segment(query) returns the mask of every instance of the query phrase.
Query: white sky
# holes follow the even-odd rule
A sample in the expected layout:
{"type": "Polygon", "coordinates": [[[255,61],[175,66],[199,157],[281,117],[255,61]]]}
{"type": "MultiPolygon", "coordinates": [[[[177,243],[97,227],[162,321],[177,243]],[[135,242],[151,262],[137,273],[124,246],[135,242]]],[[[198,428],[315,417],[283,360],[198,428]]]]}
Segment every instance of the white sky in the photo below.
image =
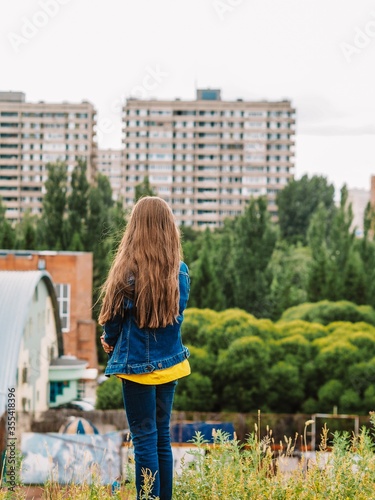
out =
{"type": "Polygon", "coordinates": [[[170,99],[177,98],[195,99],[195,87],[221,87],[223,99],[290,99],[297,110],[296,157],[296,176],[322,174],[339,189],[345,182],[349,187],[370,188],[370,175],[375,173],[375,0],[86,0],[0,0],[0,90],[24,90],[28,101],[91,101],[98,111],[99,129],[99,145],[103,147],[121,147],[120,103],[131,94],[170,99]],[[149,77],[156,72],[158,78],[149,77]]]}

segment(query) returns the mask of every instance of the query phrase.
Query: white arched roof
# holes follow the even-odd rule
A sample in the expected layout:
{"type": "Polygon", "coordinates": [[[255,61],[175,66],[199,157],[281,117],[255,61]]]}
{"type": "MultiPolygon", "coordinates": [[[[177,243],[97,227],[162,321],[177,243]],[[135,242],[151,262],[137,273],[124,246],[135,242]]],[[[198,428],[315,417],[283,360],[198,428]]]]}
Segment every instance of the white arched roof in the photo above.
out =
{"type": "Polygon", "coordinates": [[[51,277],[46,271],[34,271],[0,271],[0,416],[4,411],[7,400],[8,388],[15,387],[16,379],[16,372],[18,364],[19,351],[30,304],[33,298],[35,290],[41,280],[46,284],[53,306],[57,332],[59,356],[63,354],[61,327],[57,301],[51,277]]]}

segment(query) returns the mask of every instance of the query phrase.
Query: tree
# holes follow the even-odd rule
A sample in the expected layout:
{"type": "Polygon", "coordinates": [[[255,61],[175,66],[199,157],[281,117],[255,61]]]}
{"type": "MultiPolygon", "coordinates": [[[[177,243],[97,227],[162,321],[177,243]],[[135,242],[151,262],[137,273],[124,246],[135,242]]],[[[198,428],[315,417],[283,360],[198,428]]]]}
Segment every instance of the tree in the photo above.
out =
{"type": "Polygon", "coordinates": [[[304,391],[302,379],[298,367],[288,362],[283,361],[279,361],[271,367],[269,371],[269,388],[265,396],[266,403],[271,411],[279,413],[294,413],[298,411],[304,398],[304,391]]]}
{"type": "Polygon", "coordinates": [[[347,277],[350,260],[350,256],[353,255],[353,245],[355,238],[355,232],[351,228],[353,220],[352,206],[348,202],[348,192],[345,185],[341,188],[340,206],[336,211],[332,221],[331,229],[328,235],[328,247],[330,251],[330,275],[328,275],[328,281],[331,285],[327,298],[331,300],[338,300],[347,298],[347,291],[345,284],[347,277]]]}
{"type": "Polygon", "coordinates": [[[339,407],[340,398],[344,390],[344,386],[340,380],[334,379],[330,379],[318,390],[318,395],[321,411],[328,412],[332,412],[334,406],[339,407]]]}
{"type": "Polygon", "coordinates": [[[268,375],[269,363],[269,350],[267,344],[258,337],[252,336],[246,336],[233,341],[227,350],[222,351],[218,359],[216,379],[220,382],[220,387],[218,393],[220,396],[221,408],[231,411],[247,412],[261,410],[267,410],[265,398],[269,388],[269,379],[268,375]]]}
{"type": "Polygon", "coordinates": [[[348,192],[346,186],[342,187],[340,205],[333,215],[329,229],[327,225],[327,211],[321,203],[311,220],[311,224],[308,233],[308,239],[312,256],[312,263],[308,288],[309,299],[313,301],[325,299],[335,300],[347,299],[360,304],[364,303],[366,292],[365,274],[362,262],[356,246],[354,230],[351,229],[353,218],[352,208],[348,201],[348,192]]]}
{"type": "Polygon", "coordinates": [[[9,221],[5,218],[6,209],[2,202],[1,196],[0,199],[0,248],[7,249],[13,249],[15,242],[15,231],[9,221]]]}
{"type": "Polygon", "coordinates": [[[202,236],[202,232],[194,229],[189,226],[181,226],[180,229],[184,258],[185,262],[189,265],[194,261],[198,259],[201,245],[202,236]]]}
{"type": "Polygon", "coordinates": [[[243,214],[235,220],[233,239],[233,249],[231,257],[233,262],[234,298],[235,306],[250,312],[258,317],[268,317],[271,308],[267,299],[269,294],[270,276],[267,272],[267,268],[274,250],[277,238],[277,230],[271,222],[265,198],[251,199],[243,214]]]}
{"type": "Polygon", "coordinates": [[[174,408],[177,410],[202,411],[211,411],[215,409],[216,397],[214,389],[213,391],[212,379],[210,376],[204,375],[199,372],[192,371],[191,375],[180,380],[176,391],[174,408]]]}
{"type": "Polygon", "coordinates": [[[47,168],[48,178],[45,184],[46,192],[43,199],[43,211],[41,221],[41,230],[42,244],[44,248],[56,250],[64,250],[68,247],[65,214],[67,203],[67,167],[65,163],[59,162],[47,164],[47,168]]]}
{"type": "Polygon", "coordinates": [[[118,409],[123,408],[122,384],[120,380],[115,376],[111,376],[108,380],[99,385],[97,389],[97,393],[96,408],[101,410],[118,409]]]}
{"type": "Polygon", "coordinates": [[[363,238],[355,241],[355,246],[359,253],[364,272],[365,286],[365,293],[366,295],[364,303],[375,306],[375,244],[374,240],[375,228],[375,214],[374,210],[368,202],[364,216],[364,233],[363,238]]]}
{"type": "Polygon", "coordinates": [[[325,325],[339,321],[357,323],[361,322],[375,325],[375,312],[371,306],[360,306],[348,301],[339,301],[333,302],[325,300],[312,303],[306,303],[290,308],[283,313],[281,317],[281,321],[289,321],[302,320],[308,322],[319,323],[325,325]]]}
{"type": "Polygon", "coordinates": [[[335,190],[333,185],[328,183],[326,177],[317,176],[309,177],[305,174],[300,180],[292,180],[284,189],[279,191],[277,196],[278,214],[281,237],[291,243],[301,242],[304,246],[307,242],[307,232],[312,216],[320,204],[326,209],[327,213],[328,224],[335,210],[334,197],[335,190]]]}
{"type": "Polygon", "coordinates": [[[16,246],[18,249],[31,250],[35,250],[37,247],[37,232],[36,225],[37,227],[37,222],[36,218],[31,215],[29,210],[25,212],[25,213],[21,221],[17,224],[16,228],[16,246]]]}
{"type": "Polygon", "coordinates": [[[96,185],[92,185],[88,193],[88,205],[87,226],[85,242],[85,248],[89,251],[95,251],[95,249],[103,243],[107,236],[110,236],[109,227],[109,210],[113,207],[112,190],[108,178],[100,173],[96,179],[96,185]]]}
{"type": "Polygon", "coordinates": [[[219,278],[219,285],[221,289],[221,293],[223,300],[223,308],[231,308],[236,306],[235,297],[235,283],[233,277],[235,273],[234,264],[232,257],[233,251],[234,228],[235,220],[227,219],[224,222],[224,227],[217,230],[216,244],[214,246],[214,266],[216,274],[219,278]]]}
{"type": "Polygon", "coordinates": [[[88,214],[88,195],[90,187],[87,178],[87,169],[86,162],[80,159],[71,176],[71,190],[67,199],[68,213],[68,218],[67,216],[69,231],[71,236],[70,245],[70,250],[83,250],[84,246],[86,225],[88,214]]]}
{"type": "Polygon", "coordinates": [[[328,293],[327,280],[328,269],[330,265],[329,253],[326,242],[328,229],[327,226],[327,220],[328,214],[326,209],[321,202],[312,216],[307,236],[312,258],[308,280],[307,289],[309,300],[316,301],[326,298],[328,293]]]}
{"type": "Polygon", "coordinates": [[[272,281],[270,287],[269,301],[271,305],[271,317],[275,319],[279,318],[284,311],[289,308],[296,305],[307,301],[307,287],[311,262],[311,257],[309,249],[305,247],[293,247],[284,242],[279,243],[272,256],[268,269],[272,277],[272,281]]]}
{"type": "Polygon", "coordinates": [[[213,245],[211,231],[207,229],[204,236],[202,247],[198,260],[193,263],[190,270],[191,272],[191,289],[189,303],[190,307],[209,308],[219,311],[223,306],[223,299],[222,292],[219,281],[219,276],[214,267],[212,259],[213,255],[213,245]]]}
{"type": "Polygon", "coordinates": [[[141,197],[148,196],[156,196],[156,193],[152,187],[149,181],[149,177],[145,176],[142,182],[135,187],[135,195],[134,202],[137,202],[141,197]]]}

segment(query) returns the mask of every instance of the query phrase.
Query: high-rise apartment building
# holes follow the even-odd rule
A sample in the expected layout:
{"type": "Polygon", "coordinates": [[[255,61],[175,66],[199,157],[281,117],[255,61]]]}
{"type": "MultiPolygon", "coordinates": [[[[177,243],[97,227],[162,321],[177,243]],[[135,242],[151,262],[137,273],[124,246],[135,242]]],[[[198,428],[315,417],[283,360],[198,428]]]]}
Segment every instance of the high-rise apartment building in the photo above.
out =
{"type": "Polygon", "coordinates": [[[221,101],[220,90],[197,90],[197,99],[193,101],[176,100],[172,101],[128,99],[123,110],[124,132],[125,204],[129,206],[133,204],[135,188],[147,175],[152,186],[171,206],[179,224],[195,227],[220,226],[225,218],[240,214],[251,196],[267,196],[269,210],[273,216],[278,216],[275,200],[277,194],[292,178],[294,169],[293,156],[295,112],[289,100],[274,102],[265,101],[253,102],[240,100],[234,101],[221,101]]]}
{"type": "Polygon", "coordinates": [[[86,101],[79,103],[47,103],[43,102],[33,103],[25,102],[25,94],[21,92],[0,92],[0,195],[3,204],[6,208],[6,217],[12,221],[18,221],[22,218],[25,211],[29,210],[33,213],[39,213],[41,209],[43,196],[45,191],[44,184],[47,178],[46,164],[62,159],[67,165],[70,174],[80,158],[87,162],[87,175],[90,182],[96,170],[96,147],[94,133],[94,126],[96,122],[96,113],[92,104],[86,101]]]}
{"type": "Polygon", "coordinates": [[[123,150],[113,149],[99,149],[97,157],[97,171],[102,174],[108,177],[112,189],[113,199],[116,200],[124,199],[125,191],[125,185],[123,160],[124,154],[123,150]]]}

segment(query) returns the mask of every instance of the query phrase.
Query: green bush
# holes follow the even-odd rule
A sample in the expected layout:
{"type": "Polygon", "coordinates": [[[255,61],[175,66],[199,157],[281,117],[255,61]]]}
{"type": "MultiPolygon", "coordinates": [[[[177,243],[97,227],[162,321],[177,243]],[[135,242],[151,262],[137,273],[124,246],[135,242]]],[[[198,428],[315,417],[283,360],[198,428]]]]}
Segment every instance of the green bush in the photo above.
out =
{"type": "Polygon", "coordinates": [[[375,325],[375,310],[370,306],[359,306],[351,302],[347,301],[330,302],[330,301],[326,300],[314,303],[305,303],[288,309],[281,315],[281,320],[286,321],[298,320],[298,319],[307,321],[320,323],[324,325],[337,321],[345,321],[354,323],[363,321],[372,325],[375,325]]]}
{"type": "Polygon", "coordinates": [[[284,361],[280,361],[272,366],[269,371],[269,387],[265,396],[266,401],[270,411],[277,413],[290,413],[299,410],[302,401],[304,397],[304,392],[303,381],[298,367],[284,361]]]}
{"type": "Polygon", "coordinates": [[[198,372],[193,372],[190,376],[180,379],[177,386],[174,403],[174,409],[178,410],[199,411],[203,412],[206,411],[211,411],[215,409],[216,397],[213,387],[211,377],[203,375],[198,372]]]}
{"type": "Polygon", "coordinates": [[[256,320],[253,316],[246,312],[238,309],[229,309],[218,314],[214,321],[206,329],[205,345],[209,351],[216,355],[221,351],[227,349],[232,342],[241,337],[253,335],[258,335],[259,331],[256,324],[256,320]]]}
{"type": "Polygon", "coordinates": [[[329,337],[325,339],[318,339],[314,341],[315,346],[321,347],[315,359],[315,363],[317,371],[324,380],[335,379],[340,380],[344,380],[349,366],[352,364],[360,361],[360,354],[359,349],[346,340],[332,341],[329,337]]]}
{"type": "Polygon", "coordinates": [[[285,321],[279,321],[275,324],[275,328],[278,334],[283,337],[287,337],[291,335],[300,335],[310,341],[323,337],[327,336],[327,327],[324,326],[318,323],[312,323],[307,321],[301,320],[295,319],[297,320],[285,321]]]}
{"type": "Polygon", "coordinates": [[[343,392],[344,388],[343,384],[338,380],[332,379],[327,382],[320,388],[318,392],[319,406],[321,412],[331,413],[334,406],[339,407],[340,398],[343,392]]]}
{"type": "MultiPolygon", "coordinates": [[[[344,302],[333,303],[326,301],[318,304],[305,304],[287,311],[283,319],[275,323],[267,319],[258,319],[241,309],[229,309],[221,312],[191,308],[186,310],[182,336],[191,353],[190,362],[192,374],[180,380],[176,391],[175,408],[179,410],[220,411],[227,410],[241,412],[261,410],[287,413],[300,412],[329,412],[335,406],[362,414],[373,408],[374,393],[371,388],[375,383],[375,326],[362,320],[372,309],[344,302]],[[356,311],[358,322],[343,321],[338,311],[348,310],[348,304],[351,311],[356,311]],[[334,313],[335,321],[326,325],[316,322],[323,309],[326,315],[334,313]],[[291,317],[300,315],[313,318],[314,322],[291,317]]],[[[98,408],[122,408],[121,384],[113,377],[98,389],[98,408]]]]}
{"type": "Polygon", "coordinates": [[[218,315],[214,310],[207,309],[188,308],[184,313],[184,321],[182,325],[182,335],[184,343],[197,346],[201,346],[205,344],[205,336],[206,329],[215,319],[218,315]]]}
{"type": "Polygon", "coordinates": [[[269,385],[269,380],[267,372],[269,367],[270,355],[267,344],[261,339],[255,336],[247,336],[233,341],[230,345],[228,349],[221,352],[218,359],[216,377],[220,382],[222,409],[246,412],[253,411],[258,409],[267,410],[265,403],[266,396],[269,385]]]}
{"type": "Polygon", "coordinates": [[[362,410],[363,404],[359,395],[354,389],[350,388],[344,391],[340,398],[339,405],[339,411],[342,413],[349,413],[356,414],[362,410]]]}
{"type": "Polygon", "coordinates": [[[123,408],[122,386],[122,382],[119,378],[115,376],[111,376],[110,378],[97,387],[97,393],[96,408],[101,410],[114,409],[118,409],[123,408]]]}

